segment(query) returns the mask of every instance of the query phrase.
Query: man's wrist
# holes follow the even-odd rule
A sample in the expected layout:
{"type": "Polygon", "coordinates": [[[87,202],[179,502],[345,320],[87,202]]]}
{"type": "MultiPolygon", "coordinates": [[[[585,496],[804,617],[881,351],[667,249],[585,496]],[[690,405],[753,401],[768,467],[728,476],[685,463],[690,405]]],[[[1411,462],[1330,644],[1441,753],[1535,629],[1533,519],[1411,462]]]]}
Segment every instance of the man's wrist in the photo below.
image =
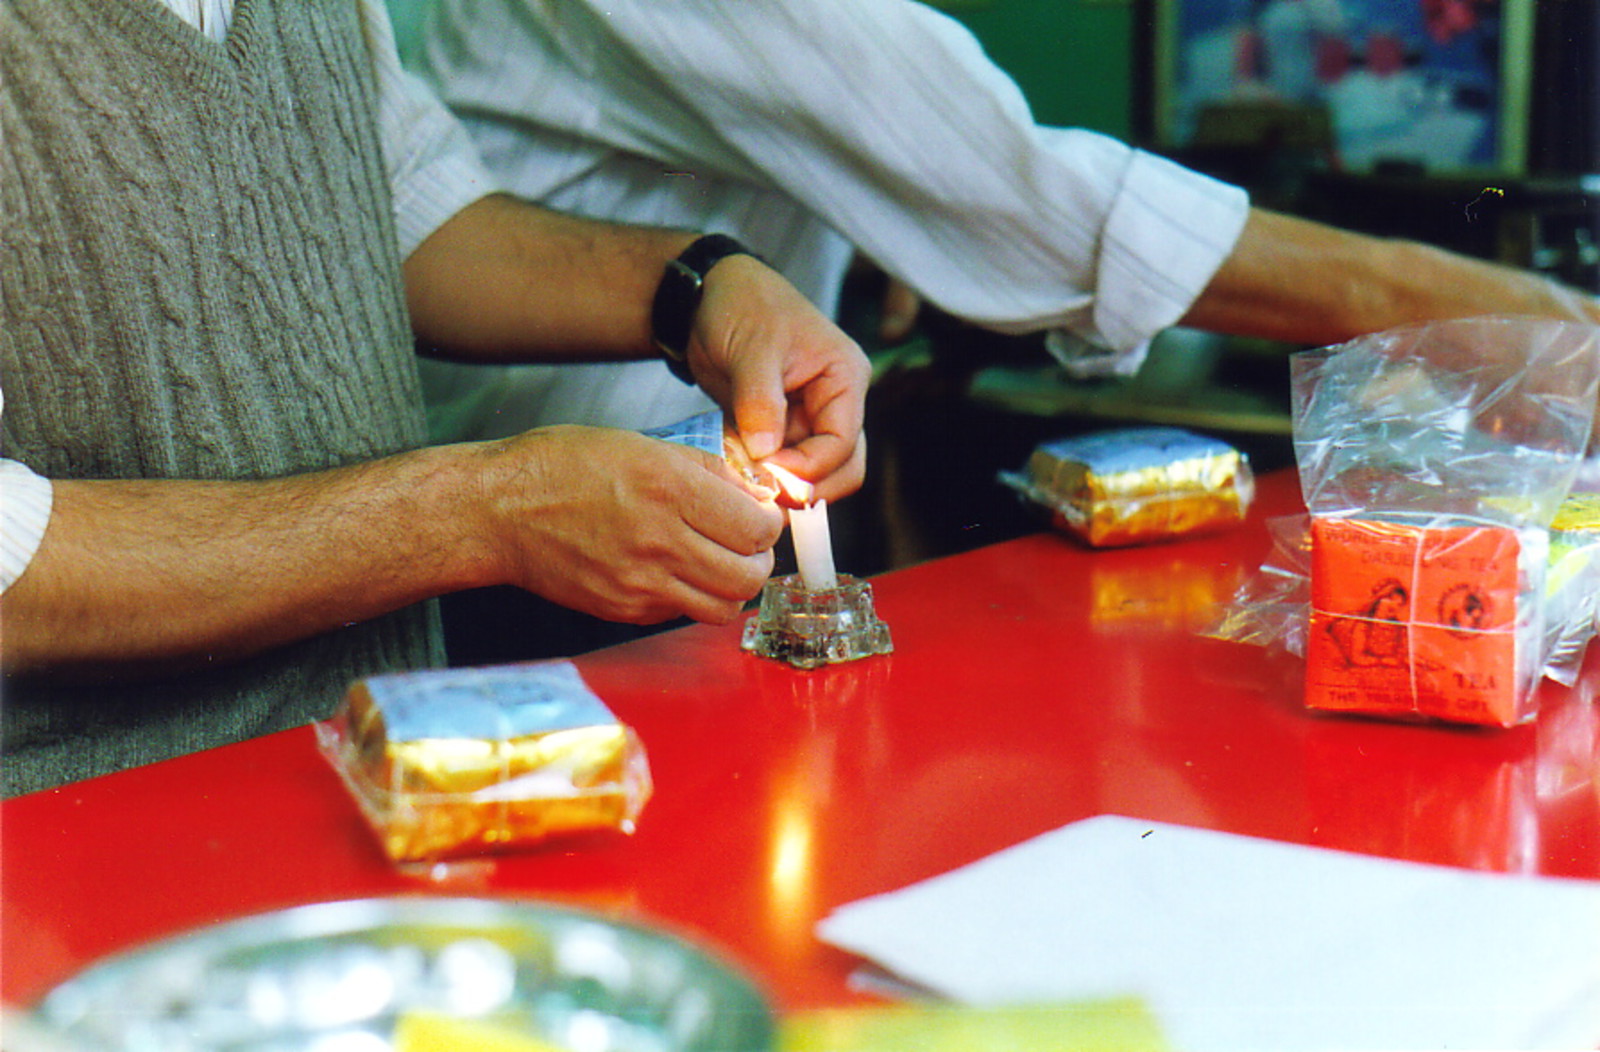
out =
{"type": "Polygon", "coordinates": [[[665,267],[652,302],[651,329],[653,343],[673,374],[689,385],[695,382],[687,360],[688,347],[696,314],[704,293],[705,280],[716,263],[732,255],[757,255],[734,238],[721,234],[709,234],[698,238],[665,267]]]}

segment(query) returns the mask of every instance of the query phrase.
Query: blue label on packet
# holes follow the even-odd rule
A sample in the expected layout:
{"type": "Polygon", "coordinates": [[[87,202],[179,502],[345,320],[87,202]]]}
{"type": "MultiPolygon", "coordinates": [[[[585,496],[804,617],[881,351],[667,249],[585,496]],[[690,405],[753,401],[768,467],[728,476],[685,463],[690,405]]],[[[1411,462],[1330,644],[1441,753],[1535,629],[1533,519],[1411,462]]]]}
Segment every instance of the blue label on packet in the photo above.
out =
{"type": "Polygon", "coordinates": [[[615,717],[583,680],[577,668],[568,661],[486,668],[438,669],[380,675],[366,681],[375,707],[382,713],[390,742],[444,739],[505,740],[546,732],[616,723],[615,717]]]}
{"type": "Polygon", "coordinates": [[[1095,474],[1102,476],[1141,470],[1190,458],[1222,455],[1234,452],[1233,448],[1222,441],[1177,428],[1149,427],[1106,431],[1047,442],[1039,447],[1042,452],[1060,461],[1073,461],[1082,464],[1095,474]]]}
{"type": "Polygon", "coordinates": [[[723,455],[723,416],[720,409],[713,409],[678,422],[641,432],[646,436],[695,448],[719,457],[723,455]]]}

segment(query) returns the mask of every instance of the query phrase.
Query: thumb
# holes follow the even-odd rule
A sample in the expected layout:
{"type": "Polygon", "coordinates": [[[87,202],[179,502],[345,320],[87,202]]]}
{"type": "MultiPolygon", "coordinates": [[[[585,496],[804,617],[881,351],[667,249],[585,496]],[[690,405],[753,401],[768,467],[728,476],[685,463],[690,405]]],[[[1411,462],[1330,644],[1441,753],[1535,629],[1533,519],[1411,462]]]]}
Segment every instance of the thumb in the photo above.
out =
{"type": "Polygon", "coordinates": [[[734,376],[732,387],[732,413],[739,437],[750,457],[759,461],[777,452],[782,446],[787,416],[787,401],[781,376],[774,362],[734,376]]]}

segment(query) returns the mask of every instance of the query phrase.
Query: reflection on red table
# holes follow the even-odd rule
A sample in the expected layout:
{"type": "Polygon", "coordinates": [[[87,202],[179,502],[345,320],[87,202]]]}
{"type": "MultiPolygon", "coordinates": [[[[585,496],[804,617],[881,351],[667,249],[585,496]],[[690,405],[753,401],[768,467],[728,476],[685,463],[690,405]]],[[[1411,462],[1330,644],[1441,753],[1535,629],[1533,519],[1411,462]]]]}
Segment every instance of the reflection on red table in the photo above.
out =
{"type": "Polygon", "coordinates": [[[435,882],[399,875],[388,865],[305,728],[6,802],[0,809],[3,849],[0,996],[25,1004],[99,956],[196,926],[287,905],[369,895],[461,893],[558,900],[666,926],[732,956],[786,1009],[850,1003],[853,959],[814,940],[813,924],[836,905],[923,879],[1084,816],[1112,813],[1475,869],[1600,879],[1600,656],[1592,653],[1574,690],[1546,686],[1540,720],[1505,732],[1315,716],[1302,711],[1296,661],[1195,634],[1268,552],[1264,518],[1300,510],[1292,474],[1267,476],[1248,527],[1221,535],[1138,549],[1092,551],[1045,533],[888,574],[875,581],[878,610],[894,631],[895,654],[807,673],[741,652],[738,625],[681,629],[579,658],[586,680],[645,740],[657,789],[634,837],[597,836],[462,868],[435,882]]]}

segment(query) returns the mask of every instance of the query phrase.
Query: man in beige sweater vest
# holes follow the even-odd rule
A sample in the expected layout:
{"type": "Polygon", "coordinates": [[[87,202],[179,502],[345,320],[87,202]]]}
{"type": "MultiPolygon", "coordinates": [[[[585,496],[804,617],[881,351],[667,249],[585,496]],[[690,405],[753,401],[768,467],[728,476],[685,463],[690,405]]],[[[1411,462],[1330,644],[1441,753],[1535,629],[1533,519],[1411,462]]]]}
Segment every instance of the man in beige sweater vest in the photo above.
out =
{"type": "Polygon", "coordinates": [[[480,585],[512,584],[599,617],[646,624],[683,614],[708,622],[731,619],[769,576],[783,512],[750,492],[718,457],[620,430],[552,427],[493,442],[424,447],[412,340],[471,361],[618,359],[663,355],[725,407],[753,456],[771,456],[836,498],[862,478],[861,418],[869,367],[859,349],[774,271],[735,245],[683,231],[625,228],[555,215],[479,189],[402,256],[396,231],[417,186],[404,180],[406,139],[391,128],[408,103],[379,0],[249,0],[105,5],[94,0],[8,0],[0,9],[0,335],[5,394],[4,663],[4,792],[20,792],[271,731],[326,714],[354,676],[441,660],[434,596],[480,585]]]}

